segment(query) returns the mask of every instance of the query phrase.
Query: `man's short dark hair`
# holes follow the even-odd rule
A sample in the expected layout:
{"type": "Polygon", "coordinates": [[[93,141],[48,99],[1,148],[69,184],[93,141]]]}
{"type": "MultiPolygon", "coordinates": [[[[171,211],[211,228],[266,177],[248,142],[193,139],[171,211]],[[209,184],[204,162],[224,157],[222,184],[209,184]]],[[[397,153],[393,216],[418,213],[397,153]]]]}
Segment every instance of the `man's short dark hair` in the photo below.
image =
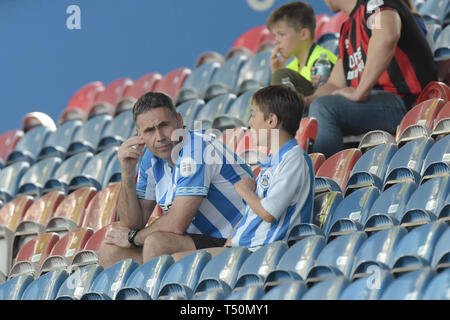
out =
{"type": "Polygon", "coordinates": [[[277,116],[281,124],[282,129],[283,129],[293,136],[295,136],[301,120],[304,107],[304,102],[303,97],[299,95],[296,91],[285,85],[271,85],[258,90],[254,94],[251,100],[252,104],[256,104],[264,115],[265,120],[271,113],[277,116]]]}
{"type": "Polygon", "coordinates": [[[309,4],[304,2],[296,1],[284,5],[278,8],[271,13],[268,18],[266,24],[269,29],[271,29],[275,23],[279,22],[284,20],[289,26],[293,28],[298,32],[303,28],[308,28],[314,40],[316,24],[315,14],[313,8],[309,4]]]}
{"type": "Polygon", "coordinates": [[[177,112],[174,104],[172,99],[167,95],[161,92],[148,92],[140,97],[133,107],[133,120],[136,124],[137,117],[141,114],[148,111],[156,108],[163,107],[167,108],[171,111],[175,118],[177,117],[177,112]]]}

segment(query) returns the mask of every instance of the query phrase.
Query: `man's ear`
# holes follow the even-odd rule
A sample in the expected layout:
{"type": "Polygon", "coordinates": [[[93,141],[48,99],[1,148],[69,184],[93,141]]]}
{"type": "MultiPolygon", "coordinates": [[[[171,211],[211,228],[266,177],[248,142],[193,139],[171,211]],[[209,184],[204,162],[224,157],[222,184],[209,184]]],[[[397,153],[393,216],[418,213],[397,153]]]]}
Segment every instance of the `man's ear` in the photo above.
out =
{"type": "Polygon", "coordinates": [[[183,128],[184,123],[183,120],[181,113],[177,112],[177,120],[178,128],[183,128]]]}

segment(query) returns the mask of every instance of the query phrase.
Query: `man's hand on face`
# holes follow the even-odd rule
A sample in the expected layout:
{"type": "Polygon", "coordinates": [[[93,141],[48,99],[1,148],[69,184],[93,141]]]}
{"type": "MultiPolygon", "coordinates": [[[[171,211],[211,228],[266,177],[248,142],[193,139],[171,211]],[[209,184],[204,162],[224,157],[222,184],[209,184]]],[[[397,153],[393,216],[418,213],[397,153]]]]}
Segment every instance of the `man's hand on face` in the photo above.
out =
{"type": "Polygon", "coordinates": [[[145,145],[143,138],[139,136],[134,136],[123,142],[118,151],[118,158],[122,172],[122,176],[134,177],[137,163],[138,163],[140,157],[144,154],[142,150],[145,145]]]}

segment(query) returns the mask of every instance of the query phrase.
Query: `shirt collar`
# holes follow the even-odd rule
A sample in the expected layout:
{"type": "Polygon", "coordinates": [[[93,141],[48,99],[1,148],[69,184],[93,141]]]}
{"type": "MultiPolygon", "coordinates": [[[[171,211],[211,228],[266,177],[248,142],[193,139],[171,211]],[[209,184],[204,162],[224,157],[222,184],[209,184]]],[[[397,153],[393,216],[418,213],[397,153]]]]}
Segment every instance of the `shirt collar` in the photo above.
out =
{"type": "Polygon", "coordinates": [[[257,163],[263,168],[265,168],[273,166],[281,162],[283,155],[298,144],[297,143],[296,139],[292,139],[287,142],[281,147],[276,155],[269,154],[263,161],[257,163]]]}

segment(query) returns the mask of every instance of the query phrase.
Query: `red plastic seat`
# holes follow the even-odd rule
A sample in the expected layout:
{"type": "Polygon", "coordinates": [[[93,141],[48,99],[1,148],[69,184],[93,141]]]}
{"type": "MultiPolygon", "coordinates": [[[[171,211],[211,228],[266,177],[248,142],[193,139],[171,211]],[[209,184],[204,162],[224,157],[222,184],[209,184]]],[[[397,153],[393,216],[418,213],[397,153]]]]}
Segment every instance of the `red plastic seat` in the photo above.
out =
{"type": "Polygon", "coordinates": [[[165,94],[169,95],[175,102],[181,89],[184,83],[187,78],[192,72],[189,68],[178,68],[166,74],[162,80],[160,80],[153,91],[167,93],[165,94]]]}
{"type": "Polygon", "coordinates": [[[98,230],[105,226],[110,224],[116,220],[117,205],[120,193],[120,183],[112,183],[102,190],[96,194],[90,202],[86,210],[86,213],[83,220],[82,226],[86,228],[88,227],[94,230],[98,230]]]}
{"type": "Polygon", "coordinates": [[[345,190],[346,184],[349,177],[351,171],[353,167],[362,154],[360,150],[356,148],[349,149],[343,150],[333,155],[329,158],[321,165],[316,174],[316,177],[322,177],[329,178],[335,181],[339,186],[341,190],[345,190]]]}
{"type": "Polygon", "coordinates": [[[245,129],[241,128],[234,128],[230,129],[226,129],[224,133],[220,136],[218,138],[221,142],[227,146],[227,148],[228,148],[234,152],[236,152],[237,148],[238,145],[240,141],[245,135],[247,131],[245,129]]]}
{"type": "Polygon", "coordinates": [[[223,65],[225,63],[225,59],[220,53],[212,51],[208,51],[203,53],[197,58],[197,60],[195,64],[195,68],[196,68],[201,65],[207,63],[217,62],[221,65],[223,65]]]}
{"type": "Polygon", "coordinates": [[[86,120],[87,116],[89,113],[94,103],[96,97],[99,93],[105,89],[102,82],[97,81],[88,84],[80,89],[72,96],[67,105],[65,109],[61,115],[59,121],[60,124],[67,120],[75,119],[86,120]]]}
{"type": "Polygon", "coordinates": [[[326,159],[323,153],[310,153],[309,155],[313,164],[314,168],[314,173],[316,174],[318,170],[322,165],[325,161],[326,159]]]}
{"type": "Polygon", "coordinates": [[[34,201],[32,197],[27,195],[25,195],[16,198],[10,201],[3,206],[0,210],[0,224],[5,226],[11,230],[11,231],[15,231],[18,225],[22,220],[26,212],[30,207],[34,201]]]}
{"type": "Polygon", "coordinates": [[[132,80],[128,78],[122,78],[114,81],[107,85],[105,89],[97,95],[95,99],[92,107],[89,113],[89,117],[100,114],[109,114],[114,116],[116,109],[117,104],[123,99],[125,91],[133,84],[132,80]]]}
{"type": "Polygon", "coordinates": [[[405,143],[408,141],[426,136],[429,136],[433,126],[434,121],[444,105],[444,100],[436,98],[434,99],[426,100],[415,106],[405,115],[397,128],[396,137],[396,143],[401,144],[405,143]]]}
{"type": "Polygon", "coordinates": [[[233,56],[237,52],[242,52],[242,49],[250,51],[253,54],[257,53],[261,46],[274,41],[274,37],[270,30],[264,25],[260,25],[251,29],[247,31],[241,35],[236,39],[227,55],[227,59],[233,56]]]}
{"type": "Polygon", "coordinates": [[[84,248],[90,238],[94,233],[92,229],[88,228],[79,228],[72,231],[67,234],[58,240],[58,241],[54,246],[49,256],[61,255],[59,256],[64,256],[70,260],[76,253],[84,248]]]}
{"type": "Polygon", "coordinates": [[[163,78],[161,74],[156,72],[155,72],[144,75],[137,80],[130,86],[125,89],[123,96],[121,100],[117,105],[116,109],[116,113],[119,113],[128,109],[131,109],[134,103],[144,94],[148,92],[154,91],[157,85],[163,78]]]}
{"type": "Polygon", "coordinates": [[[251,165],[256,164],[260,161],[264,160],[270,153],[270,149],[266,147],[260,146],[257,145],[256,134],[256,130],[248,130],[246,133],[238,142],[236,150],[236,154],[242,158],[246,163],[251,165]]]}
{"type": "Polygon", "coordinates": [[[312,117],[306,117],[301,119],[300,125],[295,137],[299,146],[308,153],[312,151],[313,144],[317,136],[318,128],[318,124],[316,119],[312,117]]]}
{"type": "MultiPolygon", "coordinates": [[[[349,17],[347,13],[341,11],[331,16],[329,21],[324,23],[320,31],[320,36],[327,34],[333,34],[340,33],[340,32],[342,25],[349,17]]],[[[318,41],[320,37],[317,38],[318,41]]]]}
{"type": "Polygon", "coordinates": [[[18,141],[24,136],[24,132],[21,130],[10,130],[0,135],[0,162],[5,163],[9,155],[14,149],[18,141]]]}
{"type": "MultiPolygon", "coordinates": [[[[24,245],[17,255],[15,262],[16,265],[18,262],[27,261],[37,263],[39,266],[49,256],[54,246],[59,240],[59,236],[55,233],[45,233],[37,236],[33,239],[24,245]]],[[[10,271],[13,272],[13,270],[10,271]]]]}
{"type": "Polygon", "coordinates": [[[450,87],[445,84],[446,83],[435,81],[431,82],[425,86],[415,103],[418,104],[427,100],[434,99],[438,98],[444,100],[444,102],[450,101],[450,87]]]}
{"type": "Polygon", "coordinates": [[[316,20],[315,39],[316,43],[317,41],[323,33],[324,28],[326,24],[328,24],[331,19],[331,17],[327,14],[318,14],[315,16],[316,20]]]}
{"type": "Polygon", "coordinates": [[[446,102],[448,103],[445,103],[441,110],[434,120],[432,135],[433,136],[442,135],[442,134],[446,135],[446,134],[450,133],[450,101],[446,102]]]}
{"type": "Polygon", "coordinates": [[[64,192],[60,191],[54,191],[44,195],[35,201],[34,201],[25,214],[21,222],[29,221],[36,222],[44,226],[45,226],[55,213],[59,205],[65,198],[64,192]]]}

